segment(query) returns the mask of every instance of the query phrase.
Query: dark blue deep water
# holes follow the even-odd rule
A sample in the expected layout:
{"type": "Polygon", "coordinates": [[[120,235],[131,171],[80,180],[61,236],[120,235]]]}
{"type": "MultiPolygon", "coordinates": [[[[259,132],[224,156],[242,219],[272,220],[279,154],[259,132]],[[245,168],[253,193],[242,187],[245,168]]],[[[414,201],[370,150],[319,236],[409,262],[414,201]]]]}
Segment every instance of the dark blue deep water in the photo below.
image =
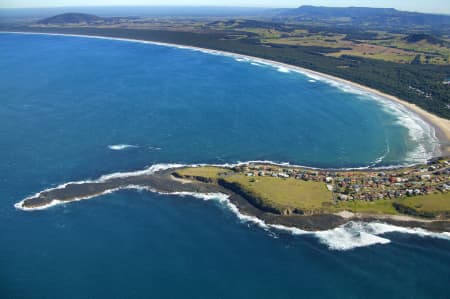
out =
{"type": "Polygon", "coordinates": [[[354,227],[329,232],[325,234],[293,235],[287,232],[265,230],[254,224],[241,222],[229,209],[215,201],[205,201],[191,197],[165,196],[147,192],[125,191],[38,211],[26,212],[15,209],[13,204],[32,194],[68,181],[88,179],[112,172],[139,170],[156,163],[231,163],[250,160],[268,160],[320,167],[357,167],[394,165],[423,161],[435,150],[433,132],[428,126],[399,107],[348,88],[268,65],[184,49],[113,40],[41,35],[0,34],[0,298],[450,298],[450,242],[442,237],[424,237],[391,229],[382,235],[377,227],[356,232],[354,227]],[[377,244],[345,250],[333,250],[340,244],[377,244]]]}

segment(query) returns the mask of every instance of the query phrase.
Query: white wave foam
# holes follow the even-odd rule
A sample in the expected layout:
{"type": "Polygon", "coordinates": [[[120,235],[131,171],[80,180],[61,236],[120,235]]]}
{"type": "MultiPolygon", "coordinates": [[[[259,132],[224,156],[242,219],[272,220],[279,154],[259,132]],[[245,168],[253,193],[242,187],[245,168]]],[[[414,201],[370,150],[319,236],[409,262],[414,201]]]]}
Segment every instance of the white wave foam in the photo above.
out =
{"type": "Polygon", "coordinates": [[[386,140],[386,149],[384,153],[373,161],[370,165],[372,167],[376,167],[376,165],[380,164],[387,156],[390,152],[390,147],[388,142],[386,140]]]}
{"type": "Polygon", "coordinates": [[[434,127],[424,120],[414,112],[399,103],[368,91],[347,82],[338,81],[319,74],[313,74],[309,71],[295,69],[293,70],[310,78],[309,82],[321,81],[341,90],[344,92],[359,95],[359,100],[376,100],[384,111],[396,117],[396,123],[401,126],[407,129],[410,140],[414,142],[406,157],[406,163],[411,164],[416,164],[425,162],[434,156],[438,156],[441,154],[438,140],[436,136],[434,127]]]}
{"type": "Polygon", "coordinates": [[[124,150],[132,148],[138,148],[140,147],[136,145],[124,144],[117,144],[113,145],[109,145],[108,148],[112,150],[121,151],[119,150],[124,150]]]}
{"type": "Polygon", "coordinates": [[[313,79],[309,79],[308,82],[313,83],[317,82],[317,81],[313,79]]]}
{"type": "Polygon", "coordinates": [[[345,92],[360,95],[359,100],[374,100],[378,102],[383,110],[385,112],[395,117],[397,124],[407,129],[409,138],[412,143],[405,159],[405,163],[414,164],[423,163],[435,156],[441,155],[438,140],[436,136],[434,127],[425,121],[418,115],[414,112],[400,104],[391,100],[371,93],[354,86],[339,82],[327,79],[321,79],[330,85],[340,89],[345,92]]]}
{"type": "Polygon", "coordinates": [[[33,207],[31,208],[23,206],[23,203],[28,199],[33,197],[29,197],[19,202],[14,204],[14,207],[17,209],[25,211],[29,211],[42,210],[58,205],[62,203],[60,200],[53,200],[49,203],[45,205],[37,207],[33,207]]]}
{"type": "Polygon", "coordinates": [[[270,227],[264,221],[254,216],[247,215],[240,212],[237,206],[230,201],[229,195],[221,193],[207,193],[185,192],[174,192],[172,193],[166,193],[172,195],[186,196],[190,196],[201,199],[206,200],[213,200],[217,201],[221,204],[228,208],[235,216],[237,216],[240,221],[247,223],[251,223],[256,225],[266,230],[270,227]]]}
{"type": "Polygon", "coordinates": [[[281,66],[280,65],[277,69],[277,71],[284,73],[289,73],[291,72],[288,68],[281,66]]]}
{"type": "Polygon", "coordinates": [[[255,62],[251,62],[251,65],[258,66],[264,66],[262,64],[255,62]]]}
{"type": "MultiPolygon", "coordinates": [[[[138,148],[145,147],[143,146],[128,144],[113,144],[115,145],[110,145],[107,147],[111,150],[120,151],[134,148],[138,148]]],[[[148,150],[155,151],[159,151],[163,149],[161,147],[151,146],[145,146],[148,150]]]]}
{"type": "Polygon", "coordinates": [[[307,231],[294,227],[290,227],[282,225],[272,224],[268,224],[256,217],[247,215],[240,212],[237,206],[231,202],[228,195],[221,193],[208,193],[182,192],[175,192],[171,193],[159,193],[166,194],[184,196],[190,196],[205,200],[215,200],[224,205],[243,222],[248,222],[256,225],[268,231],[271,229],[288,232],[294,235],[311,235],[317,238],[322,244],[326,245],[329,249],[342,251],[354,249],[360,247],[365,247],[377,244],[387,244],[391,242],[389,239],[378,236],[380,235],[393,232],[416,235],[422,237],[429,237],[450,240],[450,233],[446,232],[442,233],[437,233],[431,232],[418,228],[406,228],[383,223],[374,222],[370,223],[362,222],[354,222],[352,221],[333,229],[322,231],[307,231]]]}
{"type": "Polygon", "coordinates": [[[327,231],[315,232],[314,234],[319,240],[323,244],[328,246],[328,248],[335,250],[346,250],[378,244],[385,244],[390,243],[391,240],[377,236],[376,234],[367,232],[365,224],[361,223],[350,222],[344,225],[327,231]]]}
{"type": "Polygon", "coordinates": [[[396,124],[400,125],[408,130],[408,134],[413,147],[408,153],[406,159],[407,163],[423,163],[434,156],[440,155],[440,149],[437,137],[436,136],[434,127],[429,124],[416,114],[402,105],[375,95],[367,95],[371,98],[379,102],[382,106],[381,106],[384,111],[392,115],[396,118],[396,124]]]}
{"type": "Polygon", "coordinates": [[[159,193],[166,194],[184,196],[190,196],[205,200],[215,200],[224,205],[243,222],[250,222],[266,230],[273,229],[290,233],[294,235],[311,235],[317,238],[322,244],[326,245],[329,249],[342,251],[379,244],[387,244],[391,242],[389,239],[378,236],[383,234],[396,232],[416,235],[422,237],[429,237],[450,240],[450,233],[446,232],[442,233],[437,233],[431,232],[418,228],[411,228],[401,227],[384,223],[373,222],[369,223],[363,222],[356,222],[352,221],[333,229],[322,231],[307,231],[294,227],[290,227],[282,225],[272,224],[268,224],[256,217],[247,215],[240,212],[237,206],[231,202],[228,195],[221,193],[206,193],[184,192],[175,192],[171,193],[159,193]]]}
{"type": "Polygon", "coordinates": [[[148,149],[154,151],[159,151],[163,149],[161,147],[149,146],[148,145],[148,149]]]}
{"type": "Polygon", "coordinates": [[[186,192],[172,192],[168,193],[158,192],[160,194],[172,195],[185,196],[189,196],[205,200],[205,201],[214,200],[225,206],[243,222],[247,222],[255,224],[260,227],[264,229],[268,229],[269,227],[265,222],[258,218],[254,216],[247,215],[240,212],[237,206],[230,201],[229,195],[222,193],[208,193],[186,192]]]}
{"type": "Polygon", "coordinates": [[[326,245],[331,249],[338,250],[347,250],[359,247],[363,247],[378,244],[386,244],[390,242],[390,240],[386,238],[380,237],[380,235],[395,232],[416,235],[422,237],[429,237],[450,240],[450,236],[449,232],[439,233],[430,232],[420,228],[413,228],[401,227],[384,223],[373,222],[369,223],[363,222],[350,222],[341,226],[331,230],[320,232],[314,232],[315,236],[319,238],[320,242],[326,245]]]}
{"type": "Polygon", "coordinates": [[[120,178],[130,177],[144,175],[149,175],[154,173],[158,171],[164,170],[172,168],[179,168],[187,165],[183,164],[178,164],[174,163],[170,164],[166,164],[160,163],[162,164],[155,164],[145,169],[137,171],[124,172],[120,172],[112,173],[107,175],[103,175],[97,180],[92,182],[103,182],[111,179],[120,178]]]}

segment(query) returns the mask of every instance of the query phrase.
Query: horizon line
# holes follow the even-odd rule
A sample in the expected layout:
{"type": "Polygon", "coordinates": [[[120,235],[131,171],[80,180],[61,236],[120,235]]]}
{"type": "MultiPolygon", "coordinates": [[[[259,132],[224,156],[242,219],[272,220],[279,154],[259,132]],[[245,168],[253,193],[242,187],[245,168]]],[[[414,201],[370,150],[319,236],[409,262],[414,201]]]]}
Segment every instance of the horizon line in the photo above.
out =
{"type": "Polygon", "coordinates": [[[384,9],[393,9],[401,12],[405,12],[427,14],[450,16],[450,12],[447,13],[431,11],[405,10],[393,7],[377,6],[356,6],[352,5],[348,6],[337,6],[315,5],[306,5],[284,7],[262,6],[247,6],[225,5],[188,5],[190,4],[184,5],[167,4],[159,5],[136,5],[116,4],[114,5],[96,5],[68,6],[63,5],[59,6],[37,6],[15,7],[1,7],[0,5],[0,10],[40,9],[61,9],[68,8],[66,9],[75,8],[143,8],[210,8],[225,8],[248,9],[258,9],[262,10],[267,9],[293,9],[302,7],[306,6],[310,7],[331,8],[361,8],[384,9]]]}

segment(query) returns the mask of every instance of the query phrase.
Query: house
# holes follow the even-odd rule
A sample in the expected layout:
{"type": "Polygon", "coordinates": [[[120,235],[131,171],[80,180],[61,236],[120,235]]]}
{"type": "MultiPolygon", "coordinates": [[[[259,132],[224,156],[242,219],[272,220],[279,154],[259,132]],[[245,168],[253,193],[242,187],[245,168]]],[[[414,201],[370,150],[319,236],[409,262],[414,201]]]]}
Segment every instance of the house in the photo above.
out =
{"type": "Polygon", "coordinates": [[[431,178],[431,176],[427,174],[428,175],[422,175],[421,178],[423,180],[430,180],[431,178]]]}
{"type": "Polygon", "coordinates": [[[345,201],[349,200],[349,196],[348,195],[340,194],[338,196],[338,200],[342,200],[345,201]]]}

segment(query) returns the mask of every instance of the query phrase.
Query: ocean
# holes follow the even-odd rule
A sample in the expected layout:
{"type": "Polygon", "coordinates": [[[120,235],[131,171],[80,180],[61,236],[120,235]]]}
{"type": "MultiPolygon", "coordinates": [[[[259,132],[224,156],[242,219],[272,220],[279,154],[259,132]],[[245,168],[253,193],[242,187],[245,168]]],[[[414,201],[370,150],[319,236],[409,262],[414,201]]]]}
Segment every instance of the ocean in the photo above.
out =
{"type": "Polygon", "coordinates": [[[94,179],[109,173],[138,171],[156,164],[178,163],[183,164],[203,163],[220,164],[259,160],[315,167],[338,168],[386,167],[424,162],[439,150],[433,128],[401,106],[363,91],[313,75],[243,57],[183,48],[117,40],[62,36],[2,33],[0,37],[0,298],[362,298],[449,298],[450,235],[395,227],[379,223],[352,223],[333,230],[306,234],[272,228],[239,214],[221,197],[164,195],[143,191],[125,190],[91,199],[52,207],[41,211],[20,211],[13,204],[34,193],[71,181],[94,179]]]}

